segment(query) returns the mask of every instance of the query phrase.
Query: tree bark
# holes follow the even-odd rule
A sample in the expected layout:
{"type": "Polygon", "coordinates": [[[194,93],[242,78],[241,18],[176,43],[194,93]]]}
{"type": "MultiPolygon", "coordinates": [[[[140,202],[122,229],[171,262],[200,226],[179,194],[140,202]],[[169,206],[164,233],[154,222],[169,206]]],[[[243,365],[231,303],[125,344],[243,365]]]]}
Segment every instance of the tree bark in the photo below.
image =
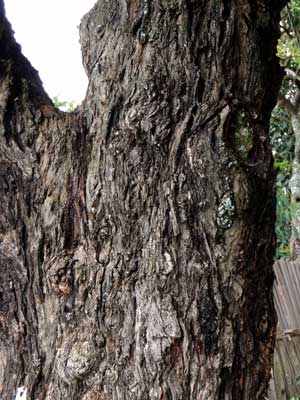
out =
{"type": "Polygon", "coordinates": [[[268,133],[269,117],[276,100],[281,74],[275,54],[280,10],[284,2],[265,0],[166,0],[154,1],[122,0],[98,1],[82,21],[80,29],[84,65],[90,81],[86,97],[80,108],[71,114],[56,110],[45,93],[36,72],[22,55],[5,17],[2,0],[0,4],[0,195],[0,383],[2,400],[11,400],[23,389],[29,399],[136,400],[219,400],[264,399],[267,391],[273,352],[276,319],[272,300],[274,229],[274,197],[272,157],[268,133]]]}

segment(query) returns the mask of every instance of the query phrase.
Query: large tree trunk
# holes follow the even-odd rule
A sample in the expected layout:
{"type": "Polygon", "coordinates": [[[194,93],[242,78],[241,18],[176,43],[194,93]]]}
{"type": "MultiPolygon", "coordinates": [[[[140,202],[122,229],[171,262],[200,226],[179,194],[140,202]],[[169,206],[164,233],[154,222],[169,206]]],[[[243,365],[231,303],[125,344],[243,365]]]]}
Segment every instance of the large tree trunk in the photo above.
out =
{"type": "Polygon", "coordinates": [[[0,41],[0,239],[0,382],[3,400],[14,399],[17,389],[23,387],[29,399],[136,400],[242,400],[265,399],[274,344],[275,316],[271,292],[273,279],[272,271],[274,204],[272,159],[268,133],[269,116],[275,102],[281,75],[275,55],[281,2],[266,0],[100,0],[81,22],[81,40],[84,64],[89,78],[87,96],[79,110],[69,115],[56,110],[43,90],[36,72],[21,54],[5,18],[1,0],[0,41]]]}

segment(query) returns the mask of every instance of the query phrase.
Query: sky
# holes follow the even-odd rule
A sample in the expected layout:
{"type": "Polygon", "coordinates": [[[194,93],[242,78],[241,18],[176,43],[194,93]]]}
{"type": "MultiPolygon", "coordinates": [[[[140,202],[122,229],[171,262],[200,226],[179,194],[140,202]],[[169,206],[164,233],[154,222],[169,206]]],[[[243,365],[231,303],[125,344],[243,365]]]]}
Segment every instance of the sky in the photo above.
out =
{"type": "Polygon", "coordinates": [[[38,70],[46,91],[52,99],[56,95],[60,101],[75,101],[79,104],[84,98],[87,86],[87,78],[83,66],[82,66],[78,27],[82,16],[91,9],[96,0],[5,0],[6,13],[8,18],[12,25],[16,39],[22,47],[22,52],[29,60],[34,68],[38,70]]]}

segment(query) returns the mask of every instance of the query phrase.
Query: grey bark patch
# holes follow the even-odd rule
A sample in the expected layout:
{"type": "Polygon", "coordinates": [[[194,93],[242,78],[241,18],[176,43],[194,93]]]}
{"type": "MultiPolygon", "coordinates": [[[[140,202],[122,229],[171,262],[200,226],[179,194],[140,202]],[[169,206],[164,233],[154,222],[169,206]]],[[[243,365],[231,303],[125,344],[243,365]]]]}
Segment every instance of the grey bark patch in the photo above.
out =
{"type": "Polygon", "coordinates": [[[234,220],[235,214],[235,206],[233,197],[232,193],[228,192],[229,193],[225,193],[220,202],[217,213],[217,222],[220,227],[224,229],[229,229],[232,225],[234,220]]]}

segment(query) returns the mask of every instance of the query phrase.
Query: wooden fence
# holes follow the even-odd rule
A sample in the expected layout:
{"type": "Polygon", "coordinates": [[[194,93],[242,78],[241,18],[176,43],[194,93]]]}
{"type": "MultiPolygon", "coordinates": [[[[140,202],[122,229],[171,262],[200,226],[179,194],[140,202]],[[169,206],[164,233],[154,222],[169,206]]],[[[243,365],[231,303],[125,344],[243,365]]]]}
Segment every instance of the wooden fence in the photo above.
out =
{"type": "Polygon", "coordinates": [[[278,330],[274,357],[273,378],[270,387],[269,400],[290,400],[298,395],[300,400],[300,262],[279,261],[274,264],[276,279],[274,290],[275,305],[278,316],[278,330]]]}

